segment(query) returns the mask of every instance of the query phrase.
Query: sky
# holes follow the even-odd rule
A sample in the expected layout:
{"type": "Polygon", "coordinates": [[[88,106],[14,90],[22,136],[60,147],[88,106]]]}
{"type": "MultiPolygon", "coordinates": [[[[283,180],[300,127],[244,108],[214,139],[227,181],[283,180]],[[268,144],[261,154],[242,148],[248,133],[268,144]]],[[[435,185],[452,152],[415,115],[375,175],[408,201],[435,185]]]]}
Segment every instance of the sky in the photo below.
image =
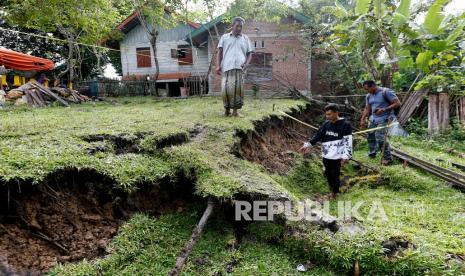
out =
{"type": "Polygon", "coordinates": [[[465,11],[465,0],[454,0],[445,8],[446,13],[450,13],[456,15],[460,14],[461,12],[465,11]]]}

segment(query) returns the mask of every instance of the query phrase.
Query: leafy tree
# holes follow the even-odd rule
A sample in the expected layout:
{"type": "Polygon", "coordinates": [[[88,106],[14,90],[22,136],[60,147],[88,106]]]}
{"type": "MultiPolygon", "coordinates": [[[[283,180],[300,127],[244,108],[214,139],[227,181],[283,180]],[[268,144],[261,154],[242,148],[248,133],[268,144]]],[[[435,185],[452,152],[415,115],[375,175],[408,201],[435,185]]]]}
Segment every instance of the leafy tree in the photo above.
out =
{"type": "Polygon", "coordinates": [[[56,33],[65,38],[68,42],[67,48],[66,67],[58,76],[58,79],[65,74],[69,74],[69,81],[73,82],[76,69],[82,61],[81,51],[78,42],[93,45],[98,44],[104,38],[110,36],[115,26],[122,18],[110,0],[7,0],[5,8],[7,21],[12,25],[16,25],[21,27],[38,30],[44,32],[56,33]]]}
{"type": "Polygon", "coordinates": [[[62,57],[59,53],[63,53],[63,48],[62,44],[52,40],[48,40],[32,36],[23,35],[19,35],[16,31],[27,33],[35,34],[43,36],[47,36],[47,33],[39,31],[33,29],[29,29],[18,27],[11,26],[5,22],[0,27],[8,30],[6,31],[0,30],[0,45],[5,48],[20,52],[27,53],[34,56],[50,59],[56,62],[61,61],[62,57]]]}
{"type": "Polygon", "coordinates": [[[336,18],[329,13],[323,13],[324,8],[329,6],[340,5],[348,9],[351,5],[349,0],[341,0],[336,2],[333,0],[299,0],[298,10],[310,18],[312,25],[317,28],[321,28],[325,26],[315,26],[316,23],[317,25],[324,24],[329,24],[335,20],[336,18]]]}
{"type": "Polygon", "coordinates": [[[236,0],[229,6],[224,19],[228,21],[234,17],[239,15],[246,19],[252,19],[260,21],[271,22],[278,22],[283,16],[287,16],[289,14],[290,10],[289,6],[285,4],[275,0],[236,0]]]}
{"type": "MultiPolygon", "coordinates": [[[[384,85],[391,86],[393,77],[399,79],[400,74],[409,75],[412,70],[423,73],[426,79],[433,71],[437,72],[454,65],[453,59],[446,61],[451,58],[452,53],[460,58],[464,50],[459,48],[459,43],[463,38],[465,24],[463,16],[453,19],[443,14],[443,8],[450,0],[436,0],[426,9],[427,13],[422,24],[417,26],[414,22],[418,15],[425,10],[424,6],[414,7],[411,0],[401,0],[398,6],[394,1],[372,0],[357,0],[353,9],[346,9],[336,1],[336,5],[324,10],[338,19],[331,27],[331,34],[325,41],[328,46],[333,46],[342,58],[355,52],[363,62],[366,72],[371,78],[383,80],[384,85]]],[[[456,67],[461,61],[455,60],[456,67]]]]}
{"type": "MultiPolygon", "coordinates": [[[[173,1],[169,0],[165,1],[153,0],[134,0],[134,7],[141,25],[149,36],[150,43],[153,53],[156,71],[155,74],[155,79],[158,79],[159,73],[159,64],[157,46],[157,42],[160,31],[175,26],[177,19],[177,14],[172,12],[180,8],[181,2],[175,0],[173,1]]],[[[156,87],[156,94],[158,94],[158,90],[156,87]]]]}

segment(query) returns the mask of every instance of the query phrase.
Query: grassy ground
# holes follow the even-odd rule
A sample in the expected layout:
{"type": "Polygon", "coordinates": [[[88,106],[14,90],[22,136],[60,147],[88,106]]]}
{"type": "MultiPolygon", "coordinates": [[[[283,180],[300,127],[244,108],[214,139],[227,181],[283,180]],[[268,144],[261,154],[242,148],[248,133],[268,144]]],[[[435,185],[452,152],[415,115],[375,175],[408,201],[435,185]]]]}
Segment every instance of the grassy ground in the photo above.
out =
{"type": "MultiPolygon", "coordinates": [[[[155,219],[142,215],[136,216],[122,226],[118,235],[111,244],[109,257],[92,262],[85,261],[78,264],[69,264],[65,266],[57,266],[50,275],[165,275],[174,267],[177,254],[183,245],[184,241],[188,239],[201,213],[200,209],[193,211],[167,215],[155,219]]],[[[220,218],[213,218],[205,229],[205,232],[195,247],[184,270],[182,275],[223,275],[227,273],[232,273],[236,275],[296,275],[301,273],[296,271],[296,267],[301,260],[298,256],[290,253],[285,247],[282,241],[270,243],[263,235],[263,229],[268,227],[257,226],[247,234],[239,245],[235,239],[232,226],[220,218]]],[[[314,266],[304,275],[335,275],[334,273],[321,266],[314,266]]],[[[269,237],[274,237],[275,233],[271,233],[269,237]]],[[[249,227],[254,228],[255,224],[249,227]]]]}
{"type": "Polygon", "coordinates": [[[198,177],[197,190],[200,194],[221,197],[230,197],[239,191],[254,192],[269,194],[281,194],[287,192],[277,182],[250,163],[236,158],[229,152],[235,141],[234,135],[235,131],[253,128],[252,120],[257,120],[273,112],[273,108],[285,110],[300,103],[292,100],[267,101],[250,99],[242,112],[248,118],[222,118],[222,100],[210,97],[185,100],[157,100],[147,98],[122,98],[106,102],[75,105],[70,108],[56,107],[44,109],[15,109],[0,112],[0,150],[0,179],[4,181],[15,180],[31,180],[35,183],[39,183],[48,175],[58,169],[67,167],[90,168],[109,176],[118,184],[129,189],[137,182],[156,182],[167,176],[174,178],[180,170],[188,173],[194,170],[198,177]],[[86,142],[85,138],[94,135],[111,135],[131,140],[141,148],[141,153],[116,154],[107,142],[86,142]],[[188,135],[193,131],[201,131],[190,143],[157,151],[155,146],[165,138],[175,135],[188,135]],[[108,151],[89,155],[88,150],[97,147],[108,147],[108,151]],[[137,141],[137,134],[144,134],[143,138],[137,141]]]}
{"type": "MultiPolygon", "coordinates": [[[[337,200],[351,201],[353,207],[358,202],[366,203],[360,209],[361,218],[340,223],[356,227],[356,231],[340,231],[335,234],[327,231],[319,231],[313,226],[303,226],[299,223],[291,225],[302,231],[296,239],[295,244],[300,244],[304,241],[308,256],[319,263],[325,263],[332,269],[350,268],[357,260],[362,271],[377,275],[416,275],[420,274],[445,275],[464,275],[465,267],[463,262],[456,261],[455,255],[465,255],[465,194],[447,186],[443,181],[410,167],[404,168],[400,162],[388,167],[380,167],[380,175],[361,179],[337,200]],[[391,239],[406,241],[412,245],[393,257],[386,257],[383,253],[382,243],[391,239]],[[372,220],[366,219],[373,202],[380,202],[388,220],[377,219],[372,220]]],[[[374,161],[366,157],[366,142],[360,142],[353,158],[368,164],[378,167],[379,160],[374,161]]],[[[337,215],[337,202],[331,202],[332,215],[337,215]]],[[[425,154],[430,152],[421,146],[415,149],[425,154]]],[[[347,167],[346,173],[354,171],[347,167]]]]}
{"type": "MultiPolygon", "coordinates": [[[[156,182],[167,176],[174,178],[181,171],[197,175],[196,190],[199,195],[231,198],[237,193],[257,193],[273,197],[283,195],[301,199],[311,199],[329,192],[321,171],[320,163],[297,157],[296,165],[287,176],[269,174],[258,165],[236,158],[231,152],[231,146],[236,142],[235,131],[254,128],[252,122],[277,111],[272,108],[284,110],[302,103],[290,100],[248,100],[243,113],[246,118],[221,118],[221,100],[216,98],[177,100],[155,100],[147,97],[115,100],[99,103],[89,103],[68,108],[56,107],[44,109],[14,109],[0,112],[0,177],[3,181],[27,179],[39,184],[48,175],[63,167],[91,168],[110,177],[129,190],[141,182],[156,182]],[[103,134],[124,137],[138,145],[141,152],[118,154],[108,141],[86,142],[86,137],[103,134]],[[195,132],[188,143],[157,150],[160,141],[177,134],[189,136],[195,132]],[[88,149],[105,146],[107,151],[88,155],[88,149]]],[[[350,272],[355,261],[359,263],[361,272],[371,275],[416,275],[420,274],[441,275],[459,275],[465,272],[462,264],[453,257],[465,254],[465,195],[447,186],[441,181],[416,169],[395,164],[367,177],[354,180],[351,188],[339,198],[354,203],[361,201],[381,203],[387,215],[388,221],[359,219],[339,222],[348,229],[334,233],[313,224],[299,222],[250,224],[240,244],[233,233],[233,227],[224,217],[216,216],[209,222],[184,271],[185,275],[216,275],[230,272],[237,275],[295,275],[297,264],[309,262],[315,264],[305,275],[338,275],[350,272]],[[391,238],[406,241],[413,246],[388,258],[383,252],[381,244],[391,238]]],[[[135,274],[150,274],[165,275],[174,265],[176,257],[200,216],[203,206],[194,206],[188,210],[155,218],[144,215],[136,215],[122,226],[109,247],[110,255],[102,259],[58,266],[51,273],[56,275],[135,274]]],[[[434,157],[439,151],[443,151],[442,142],[423,141],[410,137],[394,141],[426,157],[434,157]]],[[[354,158],[374,166],[378,163],[366,157],[366,142],[358,141],[354,158]]],[[[352,165],[344,169],[347,176],[357,177],[359,173],[352,165]]],[[[360,210],[363,218],[369,210],[365,204],[360,210]]],[[[337,210],[337,202],[331,201],[331,211],[337,210]]],[[[455,150],[463,150],[459,142],[454,144],[455,150]]]]}
{"type": "Polygon", "coordinates": [[[453,162],[465,166],[465,145],[463,142],[464,138],[459,140],[449,139],[445,136],[440,136],[432,139],[417,135],[410,135],[412,136],[407,138],[403,137],[396,137],[393,141],[394,146],[415,156],[431,162],[459,173],[465,173],[464,171],[452,165],[451,162],[453,162]]]}

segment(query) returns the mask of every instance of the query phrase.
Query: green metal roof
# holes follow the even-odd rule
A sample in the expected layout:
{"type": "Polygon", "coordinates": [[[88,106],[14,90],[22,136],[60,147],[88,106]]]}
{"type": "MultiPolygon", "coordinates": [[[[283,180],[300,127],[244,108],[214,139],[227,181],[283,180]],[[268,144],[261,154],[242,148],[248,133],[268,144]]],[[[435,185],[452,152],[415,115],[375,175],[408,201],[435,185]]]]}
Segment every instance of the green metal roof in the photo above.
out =
{"type": "Polygon", "coordinates": [[[211,21],[201,25],[199,28],[191,32],[192,39],[203,34],[219,23],[223,20],[223,15],[220,15],[211,21]]]}
{"type": "Polygon", "coordinates": [[[298,11],[291,9],[291,14],[294,18],[303,23],[307,23],[310,22],[310,17],[309,17],[298,11]]]}

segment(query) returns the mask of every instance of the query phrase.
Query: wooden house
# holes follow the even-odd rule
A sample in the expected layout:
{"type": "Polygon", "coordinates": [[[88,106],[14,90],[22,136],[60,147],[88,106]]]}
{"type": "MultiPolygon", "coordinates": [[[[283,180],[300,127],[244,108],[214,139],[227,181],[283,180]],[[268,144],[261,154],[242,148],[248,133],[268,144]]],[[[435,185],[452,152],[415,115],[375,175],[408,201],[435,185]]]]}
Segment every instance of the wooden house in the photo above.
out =
{"type": "MultiPolygon", "coordinates": [[[[255,48],[252,63],[247,73],[246,80],[246,91],[258,86],[261,91],[285,89],[282,86],[291,86],[302,91],[310,91],[312,73],[319,68],[312,65],[305,49],[308,45],[301,30],[303,25],[308,22],[309,18],[297,12],[291,12],[288,16],[281,18],[279,22],[246,21],[243,32],[251,39],[255,48]]],[[[229,31],[230,25],[223,20],[222,15],[212,21],[202,25],[190,22],[188,24],[180,23],[172,28],[160,31],[157,44],[160,73],[157,83],[158,88],[166,89],[169,96],[178,96],[184,88],[188,94],[207,93],[217,95],[220,91],[220,76],[215,75],[215,53],[219,36],[229,31]],[[217,37],[216,30],[219,32],[217,37]]],[[[118,26],[124,35],[120,44],[123,79],[138,79],[151,78],[155,73],[155,67],[152,50],[150,46],[149,37],[140,23],[136,12],[118,26]]]]}

